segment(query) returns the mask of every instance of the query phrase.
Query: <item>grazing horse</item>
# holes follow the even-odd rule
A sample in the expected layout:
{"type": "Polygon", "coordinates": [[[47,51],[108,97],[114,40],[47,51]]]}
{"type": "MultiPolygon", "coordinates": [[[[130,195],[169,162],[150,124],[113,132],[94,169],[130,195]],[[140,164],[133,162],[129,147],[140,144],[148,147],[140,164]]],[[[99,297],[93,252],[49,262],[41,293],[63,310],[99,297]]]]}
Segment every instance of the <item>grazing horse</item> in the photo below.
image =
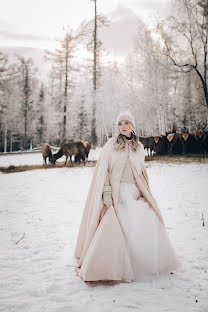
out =
{"type": "MultiPolygon", "coordinates": [[[[88,157],[91,147],[91,143],[87,141],[79,141],[82,142],[83,145],[85,150],[85,155],[88,161],[88,157]]],[[[79,154],[78,153],[75,157],[75,162],[79,162],[80,164],[81,155],[79,154]]]]}
{"type": "MultiPolygon", "coordinates": [[[[89,141],[85,141],[84,144],[85,144],[86,156],[88,160],[88,156],[91,148],[91,143],[89,141]]],[[[82,140],[82,142],[83,142],[83,141],[82,140]]]]}
{"type": "Polygon", "coordinates": [[[64,155],[66,156],[65,164],[64,164],[65,166],[68,158],[69,156],[70,158],[71,163],[73,166],[72,159],[73,154],[75,157],[79,154],[81,158],[84,162],[85,165],[85,149],[81,141],[76,141],[78,142],[69,142],[62,145],[60,149],[57,153],[53,155],[55,159],[55,161],[60,158],[64,155]]]}
{"type": "Polygon", "coordinates": [[[49,161],[53,164],[55,164],[55,160],[52,153],[51,147],[46,143],[42,143],[41,146],[41,150],[43,158],[43,164],[47,164],[47,158],[49,158],[49,161]]]}

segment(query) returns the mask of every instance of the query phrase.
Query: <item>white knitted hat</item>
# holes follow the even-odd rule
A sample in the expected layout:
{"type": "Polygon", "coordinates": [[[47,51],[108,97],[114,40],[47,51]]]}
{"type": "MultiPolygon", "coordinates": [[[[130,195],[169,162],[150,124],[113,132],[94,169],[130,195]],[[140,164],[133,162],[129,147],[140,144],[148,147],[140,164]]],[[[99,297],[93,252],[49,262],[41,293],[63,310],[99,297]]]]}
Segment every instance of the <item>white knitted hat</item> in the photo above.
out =
{"type": "Polygon", "coordinates": [[[121,112],[118,116],[116,120],[116,127],[118,127],[118,123],[122,120],[128,120],[132,125],[134,130],[135,128],[135,121],[131,113],[127,111],[123,112],[121,112]]]}

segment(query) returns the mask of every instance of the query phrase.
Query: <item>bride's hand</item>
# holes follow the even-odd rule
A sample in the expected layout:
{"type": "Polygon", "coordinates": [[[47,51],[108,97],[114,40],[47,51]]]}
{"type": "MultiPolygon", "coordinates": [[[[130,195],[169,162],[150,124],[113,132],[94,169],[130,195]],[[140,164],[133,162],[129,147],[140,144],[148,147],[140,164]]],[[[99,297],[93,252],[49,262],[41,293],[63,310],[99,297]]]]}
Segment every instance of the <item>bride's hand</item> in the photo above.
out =
{"type": "Polygon", "coordinates": [[[103,200],[104,204],[108,209],[112,204],[112,199],[111,190],[111,186],[104,186],[103,195],[103,200]]]}

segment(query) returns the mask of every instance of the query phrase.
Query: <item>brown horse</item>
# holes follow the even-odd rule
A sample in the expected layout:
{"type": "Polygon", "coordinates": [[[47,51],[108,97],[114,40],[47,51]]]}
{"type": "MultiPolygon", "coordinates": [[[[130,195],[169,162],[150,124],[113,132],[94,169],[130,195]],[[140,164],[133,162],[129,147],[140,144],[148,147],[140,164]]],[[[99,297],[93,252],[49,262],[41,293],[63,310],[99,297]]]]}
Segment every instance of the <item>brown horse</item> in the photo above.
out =
{"type": "Polygon", "coordinates": [[[49,158],[49,161],[53,164],[55,164],[55,160],[52,153],[51,147],[46,143],[42,143],[41,146],[41,150],[43,158],[43,164],[47,164],[47,158],[49,158]]]}
{"type": "Polygon", "coordinates": [[[68,158],[69,156],[70,158],[71,163],[73,166],[72,159],[73,154],[75,157],[79,154],[81,158],[84,162],[85,165],[85,148],[80,140],[76,142],[69,142],[62,145],[60,149],[57,153],[53,155],[55,160],[55,161],[60,158],[64,155],[66,156],[65,164],[64,164],[65,166],[68,158]]]}

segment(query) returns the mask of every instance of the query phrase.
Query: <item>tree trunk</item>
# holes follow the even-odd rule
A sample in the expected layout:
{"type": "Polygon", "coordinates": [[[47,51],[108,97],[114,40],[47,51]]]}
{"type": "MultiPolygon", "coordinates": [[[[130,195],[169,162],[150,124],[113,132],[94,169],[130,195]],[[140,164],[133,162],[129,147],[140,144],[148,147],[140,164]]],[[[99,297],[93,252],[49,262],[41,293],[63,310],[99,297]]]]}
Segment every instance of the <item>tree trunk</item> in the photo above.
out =
{"type": "Polygon", "coordinates": [[[7,120],[5,126],[4,139],[4,152],[7,152],[7,128],[8,130],[7,124],[7,120]]]}
{"type": "Polygon", "coordinates": [[[64,141],[66,137],[66,118],[67,108],[68,90],[68,63],[69,53],[69,49],[68,44],[69,46],[69,40],[68,35],[67,33],[66,44],[66,50],[65,67],[65,77],[64,94],[64,106],[63,123],[63,134],[62,141],[64,141]]]}
{"type": "Polygon", "coordinates": [[[13,138],[11,133],[10,144],[10,152],[14,151],[13,150],[13,138]]]}
{"type": "Polygon", "coordinates": [[[96,1],[98,0],[93,0],[95,5],[94,8],[94,15],[95,13],[94,20],[94,42],[93,67],[93,91],[92,110],[92,115],[91,134],[91,142],[93,147],[95,147],[97,143],[96,126],[96,99],[97,81],[97,12],[96,1]]]}
{"type": "Polygon", "coordinates": [[[28,147],[27,146],[28,128],[28,111],[29,93],[29,78],[27,65],[25,63],[25,74],[24,95],[25,100],[24,103],[24,148],[28,147]]]}

